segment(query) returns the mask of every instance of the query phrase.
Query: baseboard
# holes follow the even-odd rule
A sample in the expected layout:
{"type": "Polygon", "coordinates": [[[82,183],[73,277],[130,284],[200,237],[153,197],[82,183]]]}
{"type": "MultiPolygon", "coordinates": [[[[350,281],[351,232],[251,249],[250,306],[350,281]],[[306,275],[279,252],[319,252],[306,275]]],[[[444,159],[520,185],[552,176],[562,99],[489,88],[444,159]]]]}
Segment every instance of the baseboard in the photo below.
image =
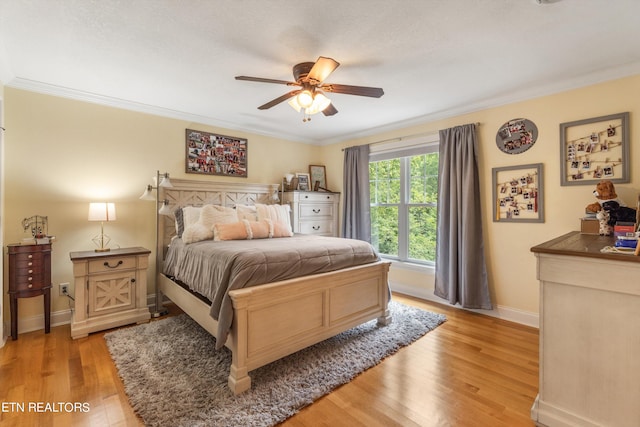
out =
{"type": "MultiPolygon", "coordinates": [[[[41,314],[33,316],[19,318],[18,327],[18,333],[20,334],[40,330],[44,330],[44,314],[41,314]]],[[[62,311],[51,312],[51,327],[67,324],[70,324],[72,311],[71,309],[60,310],[62,311]]],[[[4,330],[7,334],[10,334],[10,324],[5,323],[4,330]]]]}
{"type": "MultiPolygon", "coordinates": [[[[465,309],[458,305],[452,307],[466,310],[517,323],[536,328],[539,328],[539,314],[503,306],[498,306],[492,310],[487,310],[465,309]]],[[[425,289],[418,289],[404,285],[400,283],[395,283],[390,281],[390,286],[392,291],[418,298],[450,306],[449,302],[434,295],[432,291],[425,289]]]]}
{"type": "MultiPolygon", "coordinates": [[[[20,318],[18,324],[18,333],[20,334],[40,330],[44,330],[44,314],[41,314],[33,316],[20,318]]],[[[56,311],[51,313],[51,327],[70,324],[72,315],[72,309],[66,309],[64,310],[56,311]]],[[[4,321],[3,324],[3,330],[7,335],[4,337],[0,337],[0,349],[3,345],[3,343],[10,334],[10,322],[4,321]]],[[[151,312],[155,305],[155,294],[147,295],[147,305],[151,312]]],[[[164,300],[165,302],[169,301],[165,296],[164,300]]]]}

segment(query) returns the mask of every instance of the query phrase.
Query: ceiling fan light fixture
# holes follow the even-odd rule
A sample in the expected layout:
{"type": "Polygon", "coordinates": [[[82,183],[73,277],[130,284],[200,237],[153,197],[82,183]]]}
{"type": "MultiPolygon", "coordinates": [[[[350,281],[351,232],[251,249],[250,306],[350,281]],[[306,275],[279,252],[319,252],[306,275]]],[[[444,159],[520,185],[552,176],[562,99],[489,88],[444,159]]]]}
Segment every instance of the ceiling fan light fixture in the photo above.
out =
{"type": "Polygon", "coordinates": [[[303,108],[307,108],[311,107],[314,101],[314,95],[310,90],[306,89],[302,91],[296,96],[297,100],[297,103],[303,108]]]}
{"type": "Polygon", "coordinates": [[[306,113],[310,115],[316,114],[324,110],[331,104],[331,100],[324,95],[324,94],[320,92],[316,92],[312,105],[306,109],[306,113]]]}
{"type": "Polygon", "coordinates": [[[297,97],[292,97],[288,102],[288,103],[296,112],[300,112],[302,108],[297,101],[297,97]]]}

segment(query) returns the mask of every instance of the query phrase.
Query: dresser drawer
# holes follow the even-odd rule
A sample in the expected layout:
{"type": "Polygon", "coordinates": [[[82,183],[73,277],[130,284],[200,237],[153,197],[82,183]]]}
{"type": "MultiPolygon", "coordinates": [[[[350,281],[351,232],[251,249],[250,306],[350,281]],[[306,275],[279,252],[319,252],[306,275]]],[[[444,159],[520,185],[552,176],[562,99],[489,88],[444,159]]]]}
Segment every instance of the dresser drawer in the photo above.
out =
{"type": "Polygon", "coordinates": [[[307,192],[299,194],[299,203],[312,202],[328,202],[333,203],[338,201],[339,194],[331,194],[319,192],[307,192]]]}
{"type": "Polygon", "coordinates": [[[94,260],[89,261],[88,270],[89,274],[111,272],[116,271],[136,268],[136,257],[108,257],[110,258],[105,258],[94,260]]]}
{"type": "Polygon", "coordinates": [[[301,221],[299,225],[300,227],[299,232],[305,234],[328,235],[334,235],[334,221],[301,221]]]}
{"type": "Polygon", "coordinates": [[[327,203],[301,203],[299,206],[300,219],[314,219],[319,218],[331,219],[333,216],[333,209],[334,205],[327,203]]]}

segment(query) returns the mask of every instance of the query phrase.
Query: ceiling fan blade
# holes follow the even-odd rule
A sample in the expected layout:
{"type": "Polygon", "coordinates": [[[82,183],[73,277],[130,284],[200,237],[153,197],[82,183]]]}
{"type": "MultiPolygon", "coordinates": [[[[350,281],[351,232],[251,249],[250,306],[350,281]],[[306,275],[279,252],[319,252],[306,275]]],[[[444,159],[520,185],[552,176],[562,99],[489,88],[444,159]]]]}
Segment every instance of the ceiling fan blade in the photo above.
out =
{"type": "Polygon", "coordinates": [[[301,91],[299,90],[295,90],[276,98],[258,107],[258,109],[263,110],[268,109],[280,103],[285,101],[290,98],[296,95],[301,91]]]}
{"type": "Polygon", "coordinates": [[[322,111],[325,116],[330,116],[334,115],[338,113],[338,111],[334,106],[332,102],[329,106],[322,111]]]}
{"type": "Polygon", "coordinates": [[[355,95],[371,97],[380,98],[384,93],[383,89],[374,87],[355,86],[338,84],[325,84],[318,88],[328,92],[355,95]]]}
{"type": "Polygon", "coordinates": [[[309,72],[307,78],[315,80],[320,83],[324,81],[340,64],[332,58],[323,57],[319,57],[309,72]]]}
{"type": "Polygon", "coordinates": [[[272,83],[290,85],[298,85],[297,83],[283,80],[271,79],[255,77],[243,76],[236,76],[235,79],[238,80],[251,81],[255,82],[272,83]]]}

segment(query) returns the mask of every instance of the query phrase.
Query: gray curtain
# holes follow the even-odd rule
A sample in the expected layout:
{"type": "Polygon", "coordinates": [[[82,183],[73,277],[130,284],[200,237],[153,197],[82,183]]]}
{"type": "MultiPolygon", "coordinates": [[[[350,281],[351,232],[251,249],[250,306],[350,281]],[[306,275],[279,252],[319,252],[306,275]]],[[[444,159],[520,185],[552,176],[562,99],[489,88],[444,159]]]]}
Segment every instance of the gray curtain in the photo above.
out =
{"type": "Polygon", "coordinates": [[[362,240],[371,243],[370,197],[369,178],[369,145],[362,145],[344,149],[344,169],[343,196],[344,200],[343,207],[342,237],[362,240]]]}
{"type": "Polygon", "coordinates": [[[447,300],[452,304],[460,303],[461,307],[479,309],[493,309],[489,291],[484,252],[480,188],[478,176],[476,130],[474,123],[440,131],[438,200],[435,295],[447,300]]]}

